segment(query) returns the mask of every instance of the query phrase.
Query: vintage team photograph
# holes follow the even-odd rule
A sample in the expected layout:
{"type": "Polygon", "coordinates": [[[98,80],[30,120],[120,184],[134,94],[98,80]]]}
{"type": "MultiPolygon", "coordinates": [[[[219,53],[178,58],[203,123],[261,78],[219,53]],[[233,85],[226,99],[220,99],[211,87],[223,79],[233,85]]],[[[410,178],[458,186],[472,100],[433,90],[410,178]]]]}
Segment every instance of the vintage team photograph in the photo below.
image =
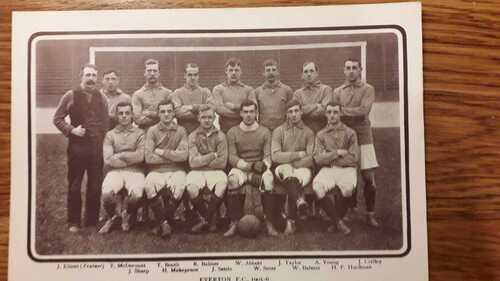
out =
{"type": "Polygon", "coordinates": [[[405,115],[406,94],[404,88],[403,38],[396,28],[367,27],[356,29],[206,32],[202,33],[115,32],[37,34],[31,43],[30,80],[32,164],[30,250],[39,259],[106,256],[131,257],[225,254],[233,256],[252,254],[267,255],[367,255],[400,254],[408,248],[409,216],[407,202],[405,115]]]}

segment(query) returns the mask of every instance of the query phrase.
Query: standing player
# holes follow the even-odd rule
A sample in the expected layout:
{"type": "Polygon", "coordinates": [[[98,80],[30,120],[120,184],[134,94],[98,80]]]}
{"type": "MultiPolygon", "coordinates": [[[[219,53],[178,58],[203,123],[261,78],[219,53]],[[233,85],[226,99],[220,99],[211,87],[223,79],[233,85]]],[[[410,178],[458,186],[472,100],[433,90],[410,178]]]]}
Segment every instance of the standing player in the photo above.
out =
{"type": "Polygon", "coordinates": [[[321,169],[313,181],[313,189],[325,213],[329,216],[333,223],[328,229],[329,233],[339,229],[343,234],[348,234],[352,231],[346,226],[342,220],[345,215],[347,208],[347,199],[352,196],[357,182],[357,164],[359,160],[359,149],[355,132],[340,121],[340,106],[329,102],[326,109],[327,126],[317,134],[315,143],[314,156],[314,160],[321,169]]]}
{"type": "Polygon", "coordinates": [[[102,82],[103,86],[101,89],[101,93],[107,98],[108,106],[108,110],[110,121],[110,129],[113,129],[118,123],[116,112],[116,106],[121,102],[131,102],[130,96],[126,94],[120,89],[118,87],[120,80],[118,73],[116,70],[111,69],[104,72],[102,82]]]}
{"type": "Polygon", "coordinates": [[[144,76],[146,80],[145,85],[135,92],[132,97],[132,101],[134,112],[134,121],[139,127],[145,130],[158,122],[159,120],[157,109],[160,102],[169,98],[172,92],[168,89],[162,86],[159,79],[160,75],[160,66],[158,61],[153,59],[149,59],[145,61],[145,69],[144,76]]]}
{"type": "Polygon", "coordinates": [[[199,223],[192,227],[192,233],[198,233],[208,226],[210,231],[215,233],[216,227],[215,220],[217,211],[226,190],[227,184],[227,177],[224,171],[227,163],[228,149],[225,134],[214,126],[215,112],[211,106],[207,105],[200,105],[198,115],[199,127],[190,134],[188,139],[189,147],[189,163],[191,170],[187,176],[186,181],[186,188],[193,204],[201,216],[199,223]],[[208,198],[207,203],[202,193],[208,194],[208,198]],[[204,188],[209,189],[204,191],[204,188]]]}
{"type": "Polygon", "coordinates": [[[193,63],[188,63],[185,68],[184,79],[185,77],[185,83],[183,87],[176,89],[172,95],[172,100],[175,106],[175,112],[178,123],[186,129],[188,134],[195,130],[199,125],[197,116],[200,105],[209,103],[208,102],[211,95],[209,88],[199,87],[199,66],[193,63]]]}
{"type": "Polygon", "coordinates": [[[264,71],[263,75],[265,79],[264,83],[255,90],[255,94],[259,110],[259,123],[272,131],[273,130],[285,122],[287,109],[287,102],[293,98],[293,92],[291,88],[280,81],[280,74],[277,60],[269,59],[264,62],[264,71]]]}
{"type": "Polygon", "coordinates": [[[230,237],[236,234],[237,224],[243,213],[245,194],[241,194],[241,188],[246,182],[262,190],[262,203],[264,211],[267,234],[275,237],[277,233],[271,221],[274,206],[271,192],[273,188],[273,174],[269,169],[271,166],[271,134],[269,130],[263,126],[259,125],[256,120],[257,114],[257,106],[255,102],[250,100],[246,100],[241,103],[240,115],[243,121],[237,126],[231,128],[227,134],[229,157],[229,161],[232,168],[228,176],[228,185],[227,202],[228,214],[231,220],[230,226],[227,232],[223,233],[225,237],[230,237]]]}
{"type": "Polygon", "coordinates": [[[145,177],[139,165],[144,161],[144,130],[133,126],[132,121],[132,106],[130,102],[120,102],[115,106],[116,110],[116,117],[118,124],[106,134],[103,146],[103,151],[104,163],[111,168],[104,179],[102,187],[102,203],[109,219],[99,231],[99,233],[108,233],[116,222],[121,218],[123,231],[128,231],[130,228],[129,218],[136,212],[138,201],[142,198],[144,187],[144,183],[145,177]],[[125,193],[122,202],[122,197],[120,193],[125,193]],[[117,205],[122,207],[117,210],[117,205]]]}
{"type": "Polygon", "coordinates": [[[282,183],[287,190],[288,196],[288,218],[284,234],[292,234],[296,231],[295,222],[298,216],[297,209],[302,214],[306,212],[307,208],[307,204],[303,195],[303,188],[310,183],[312,177],[314,138],[314,134],[311,129],[306,126],[301,119],[302,115],[301,104],[296,100],[291,100],[286,105],[286,122],[273,131],[271,149],[273,162],[279,164],[275,170],[275,175],[282,183]]]}
{"type": "Polygon", "coordinates": [[[241,120],[239,113],[240,106],[243,101],[248,99],[255,102],[256,100],[253,92],[253,88],[241,82],[241,76],[242,72],[241,67],[241,61],[235,58],[231,58],[226,61],[225,67],[226,81],[214,87],[212,94],[213,94],[213,100],[212,102],[219,116],[219,121],[220,127],[224,133],[227,133],[229,129],[239,124],[241,120]]]}
{"type": "Polygon", "coordinates": [[[145,161],[150,171],[147,176],[145,182],[145,191],[149,204],[159,223],[158,234],[163,237],[169,237],[172,231],[169,222],[172,223],[174,214],[178,206],[185,189],[185,179],[186,175],[184,163],[188,157],[188,147],[186,130],[174,121],[174,106],[171,100],[166,100],[158,103],[158,113],[160,118],[160,122],[152,127],[147,131],[145,145],[145,161]]]}
{"type": "Polygon", "coordinates": [[[326,105],[331,99],[332,91],[331,87],[322,83],[319,79],[319,67],[313,62],[304,62],[302,69],[302,73],[303,87],[294,92],[294,99],[297,99],[301,103],[303,114],[302,118],[305,124],[316,133],[326,125],[326,121],[324,113],[326,105]]]}
{"type": "Polygon", "coordinates": [[[81,83],[78,87],[65,93],[60,101],[53,118],[53,123],[68,139],[68,177],[69,187],[67,201],[69,232],[79,232],[81,225],[81,210],[82,206],[81,191],[82,179],[86,171],[88,176],[86,195],[85,217],[87,226],[97,225],[99,215],[103,164],[102,147],[104,136],[109,127],[108,108],[105,96],[96,88],[98,71],[95,65],[85,63],[80,72],[81,83]],[[69,125],[64,118],[69,115],[71,121],[69,125]]]}
{"type": "MultiPolygon", "coordinates": [[[[361,80],[361,74],[362,68],[359,60],[350,58],[344,62],[344,73],[346,80],[343,85],[335,89],[333,97],[335,102],[341,105],[341,121],[356,131],[359,142],[361,154],[360,165],[361,174],[364,182],[364,197],[366,202],[367,218],[367,223],[374,227],[380,226],[375,217],[374,211],[376,195],[375,170],[378,166],[374,146],[372,131],[369,116],[375,97],[375,92],[374,87],[366,83],[361,80]]],[[[350,207],[353,211],[356,206],[356,201],[357,197],[353,196],[350,207]]]]}

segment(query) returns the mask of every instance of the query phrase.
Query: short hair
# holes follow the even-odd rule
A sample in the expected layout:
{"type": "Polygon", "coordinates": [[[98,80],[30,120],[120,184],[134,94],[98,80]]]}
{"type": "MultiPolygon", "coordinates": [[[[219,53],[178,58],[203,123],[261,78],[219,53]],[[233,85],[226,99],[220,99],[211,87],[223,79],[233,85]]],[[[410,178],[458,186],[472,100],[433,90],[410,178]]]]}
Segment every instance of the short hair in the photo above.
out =
{"type": "Polygon", "coordinates": [[[119,107],[123,107],[127,106],[130,107],[131,111],[133,111],[133,106],[131,102],[126,101],[122,101],[120,102],[116,105],[115,112],[116,115],[118,113],[118,109],[119,107]]]}
{"type": "Polygon", "coordinates": [[[252,104],[255,108],[257,112],[258,109],[257,104],[253,101],[249,99],[245,99],[241,104],[240,107],[240,111],[244,110],[243,109],[243,107],[252,106],[252,104]]]}
{"type": "Polygon", "coordinates": [[[207,104],[201,104],[198,109],[198,115],[199,115],[203,112],[205,112],[211,110],[215,113],[215,110],[211,105],[207,104]]]}
{"type": "Polygon", "coordinates": [[[86,63],[81,67],[80,72],[80,77],[82,77],[84,72],[84,69],[87,68],[91,68],[95,70],[96,71],[98,71],[98,69],[96,65],[95,64],[87,63],[86,63]]]}
{"type": "Polygon", "coordinates": [[[229,67],[227,66],[233,66],[231,67],[237,66],[241,66],[241,60],[237,58],[232,57],[228,59],[225,64],[225,68],[229,67]]]}
{"type": "Polygon", "coordinates": [[[115,69],[114,69],[109,69],[103,72],[103,77],[109,74],[114,73],[118,78],[119,76],[118,70],[117,72],[115,69]]]}
{"type": "Polygon", "coordinates": [[[279,66],[277,61],[274,59],[267,59],[263,62],[263,66],[265,67],[270,66],[274,66],[278,67],[279,66]]]}
{"type": "Polygon", "coordinates": [[[358,64],[359,68],[362,68],[361,63],[359,59],[351,58],[347,58],[344,62],[344,67],[346,63],[346,62],[350,61],[351,62],[356,62],[358,64]]]}
{"type": "Polygon", "coordinates": [[[164,99],[158,103],[157,109],[159,110],[160,108],[160,106],[165,105],[172,105],[172,109],[175,109],[175,106],[173,100],[169,98],[165,98],[167,99],[164,99]]]}
{"type": "Polygon", "coordinates": [[[154,59],[147,59],[144,64],[146,68],[147,65],[158,65],[158,69],[160,69],[160,64],[158,60],[154,59]]]}
{"type": "Polygon", "coordinates": [[[291,108],[291,107],[298,106],[300,107],[298,108],[302,108],[302,107],[301,103],[297,100],[296,99],[292,99],[286,103],[286,108],[287,110],[291,108]]]}
{"type": "Polygon", "coordinates": [[[195,63],[188,63],[185,65],[184,72],[186,73],[188,68],[198,68],[199,70],[199,66],[195,63]]]}
{"type": "Polygon", "coordinates": [[[330,101],[330,103],[329,101],[325,107],[325,110],[328,106],[335,107],[339,107],[340,109],[341,105],[340,104],[336,102],[330,101]]]}
{"type": "Polygon", "coordinates": [[[319,72],[319,67],[315,62],[311,61],[308,61],[304,62],[302,66],[302,70],[309,64],[313,64],[316,71],[317,72],[319,72]]]}

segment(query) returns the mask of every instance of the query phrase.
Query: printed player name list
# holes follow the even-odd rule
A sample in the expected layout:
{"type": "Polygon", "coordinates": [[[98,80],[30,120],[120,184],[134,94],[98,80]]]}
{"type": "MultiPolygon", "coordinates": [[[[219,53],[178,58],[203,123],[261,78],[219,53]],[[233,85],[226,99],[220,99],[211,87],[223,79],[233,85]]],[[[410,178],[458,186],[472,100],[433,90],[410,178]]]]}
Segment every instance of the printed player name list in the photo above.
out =
{"type": "Polygon", "coordinates": [[[303,272],[326,271],[343,272],[354,271],[371,270],[382,265],[382,260],[374,258],[341,260],[335,259],[330,259],[317,258],[313,259],[284,259],[262,260],[257,259],[247,260],[215,261],[206,261],[200,260],[196,261],[162,262],[149,262],[145,263],[135,262],[114,262],[92,263],[63,263],[57,264],[57,270],[64,271],[90,271],[94,273],[107,271],[120,274],[133,275],[181,275],[189,273],[196,273],[202,276],[216,276],[220,274],[230,276],[238,275],[242,272],[248,273],[252,272],[265,277],[260,278],[248,277],[231,278],[226,280],[245,281],[259,281],[257,280],[270,281],[269,277],[266,277],[265,273],[302,271],[303,272]]]}

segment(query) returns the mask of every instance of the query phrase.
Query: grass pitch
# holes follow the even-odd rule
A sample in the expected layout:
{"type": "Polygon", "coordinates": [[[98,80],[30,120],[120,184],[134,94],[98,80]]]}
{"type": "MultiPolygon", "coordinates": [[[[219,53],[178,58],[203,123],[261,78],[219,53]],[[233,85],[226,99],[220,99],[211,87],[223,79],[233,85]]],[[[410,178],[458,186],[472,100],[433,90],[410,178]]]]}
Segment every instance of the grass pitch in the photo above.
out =
{"type": "Polygon", "coordinates": [[[346,236],[336,233],[326,233],[327,222],[320,219],[314,219],[298,222],[298,232],[291,236],[268,237],[262,233],[255,239],[248,239],[240,237],[228,238],[222,237],[223,229],[216,233],[195,235],[187,233],[187,228],[180,225],[169,240],[165,240],[151,234],[147,226],[138,227],[127,233],[117,231],[104,235],[98,234],[96,228],[83,228],[81,232],[74,234],[67,231],[66,216],[66,197],[67,193],[66,166],[66,153],[67,141],[62,135],[42,134],[36,137],[37,153],[33,163],[36,165],[36,176],[32,188],[36,197],[36,226],[32,236],[35,240],[35,252],[41,255],[78,255],[168,253],[242,252],[251,251],[263,251],[279,255],[279,251],[314,251],[331,250],[336,251],[359,250],[398,250],[403,246],[402,219],[402,210],[399,129],[374,129],[377,155],[380,166],[377,171],[377,191],[376,213],[381,226],[377,230],[364,225],[364,207],[363,192],[358,192],[359,217],[348,223],[352,230],[351,234],[346,236]]]}

